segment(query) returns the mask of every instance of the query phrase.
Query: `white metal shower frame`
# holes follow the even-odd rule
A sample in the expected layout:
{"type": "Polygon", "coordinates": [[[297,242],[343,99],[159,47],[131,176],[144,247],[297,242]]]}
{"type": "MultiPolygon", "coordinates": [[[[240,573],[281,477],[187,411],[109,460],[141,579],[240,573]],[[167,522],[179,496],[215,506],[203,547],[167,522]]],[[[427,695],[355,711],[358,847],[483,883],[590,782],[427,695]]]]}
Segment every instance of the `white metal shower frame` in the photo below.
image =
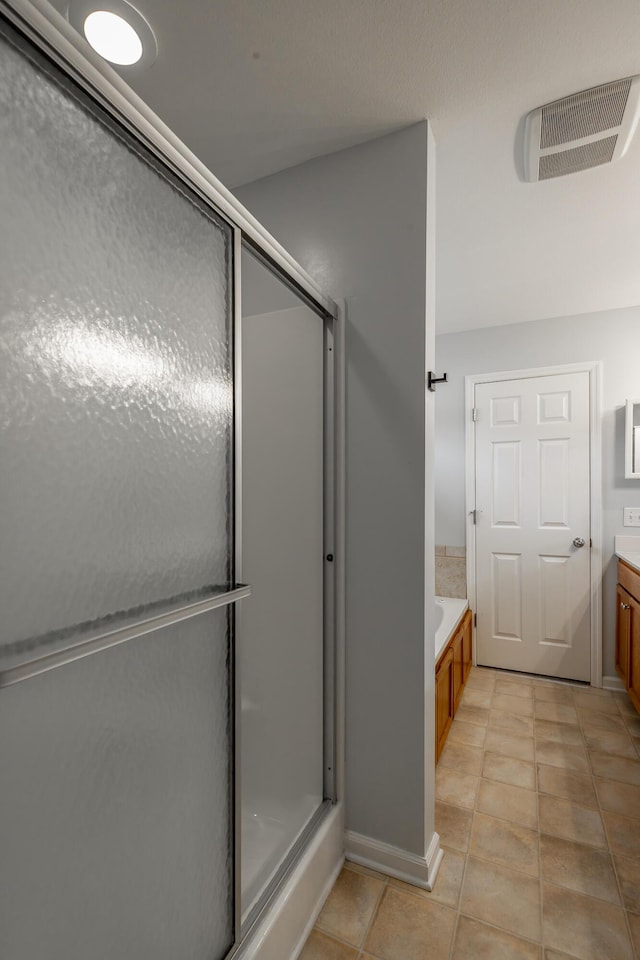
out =
{"type": "MultiPolygon", "coordinates": [[[[234,347],[235,516],[236,580],[242,576],[241,445],[241,251],[244,244],[324,319],[325,407],[324,466],[324,789],[325,802],[304,831],[245,924],[241,924],[240,790],[238,762],[234,762],[235,902],[235,941],[229,955],[236,953],[292,871],[305,846],[326,815],[330,805],[342,797],[344,777],[344,403],[344,305],[335,303],[265,228],[92,49],[61,15],[42,0],[0,0],[0,13],[44,53],[211,207],[233,230],[234,281],[233,285],[234,347]]],[[[8,671],[3,685],[16,682],[75,659],[70,650],[68,655],[52,655],[51,663],[8,671]]],[[[146,630],[121,630],[122,638],[100,638],[80,656],[89,654],[115,642],[123,642],[159,625],[160,617],[150,620],[146,630]]],[[[249,595],[245,587],[231,591],[207,603],[207,607],[232,604],[249,595]]],[[[234,698],[234,750],[237,758],[239,739],[239,698],[237,688],[234,698]]],[[[181,618],[178,609],[168,622],[181,618]]]]}

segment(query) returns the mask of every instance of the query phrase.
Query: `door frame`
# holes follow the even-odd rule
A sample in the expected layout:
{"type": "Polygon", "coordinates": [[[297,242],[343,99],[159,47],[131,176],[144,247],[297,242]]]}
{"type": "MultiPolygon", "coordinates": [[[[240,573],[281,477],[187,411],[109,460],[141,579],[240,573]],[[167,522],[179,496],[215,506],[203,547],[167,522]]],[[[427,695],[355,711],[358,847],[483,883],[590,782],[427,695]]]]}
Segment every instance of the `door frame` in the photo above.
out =
{"type": "MultiPolygon", "coordinates": [[[[547,366],[470,375],[465,376],[465,507],[467,552],[466,556],[467,594],[472,611],[477,609],[476,556],[476,529],[473,519],[476,486],[475,463],[476,446],[473,413],[475,402],[475,389],[478,384],[582,372],[589,373],[590,487],[591,567],[590,579],[591,613],[591,686],[602,688],[602,460],[601,437],[602,397],[602,361],[586,361],[578,363],[547,366]]],[[[476,618],[474,614],[473,663],[477,665],[476,618]]]]}

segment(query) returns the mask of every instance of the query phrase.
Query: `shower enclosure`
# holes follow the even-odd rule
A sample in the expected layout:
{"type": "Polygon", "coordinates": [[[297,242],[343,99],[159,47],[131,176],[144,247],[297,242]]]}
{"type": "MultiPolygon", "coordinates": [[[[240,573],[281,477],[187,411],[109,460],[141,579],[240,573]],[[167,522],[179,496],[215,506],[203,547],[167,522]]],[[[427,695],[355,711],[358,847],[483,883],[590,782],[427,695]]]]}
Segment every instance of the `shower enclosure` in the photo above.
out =
{"type": "Polygon", "coordinates": [[[80,55],[72,38],[22,2],[0,5],[0,544],[0,770],[0,956],[11,960],[133,957],[213,959],[232,955],[263,914],[336,799],[334,749],[336,541],[335,394],[337,308],[186,150],[80,55]]]}

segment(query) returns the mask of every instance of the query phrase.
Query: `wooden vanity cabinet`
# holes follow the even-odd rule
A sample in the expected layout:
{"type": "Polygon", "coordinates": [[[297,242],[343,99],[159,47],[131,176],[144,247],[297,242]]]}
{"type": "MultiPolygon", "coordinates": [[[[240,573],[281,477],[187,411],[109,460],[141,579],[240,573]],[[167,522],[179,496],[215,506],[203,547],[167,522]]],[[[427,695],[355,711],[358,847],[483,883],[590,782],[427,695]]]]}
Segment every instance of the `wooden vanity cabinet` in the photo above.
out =
{"type": "Polygon", "coordinates": [[[443,656],[440,658],[436,672],[436,763],[439,758],[445,743],[454,715],[454,653],[452,647],[448,645],[443,656]]]}
{"type": "Polygon", "coordinates": [[[630,606],[630,596],[625,589],[618,584],[616,591],[616,617],[615,668],[626,689],[627,684],[629,663],[630,606]]]}
{"type": "Polygon", "coordinates": [[[640,713],[640,574],[621,560],[618,560],[618,584],[616,594],[616,631],[615,664],[618,673],[636,710],[640,713]]]}
{"type": "Polygon", "coordinates": [[[467,681],[472,665],[472,635],[473,631],[471,610],[467,610],[461,626],[462,633],[463,653],[463,685],[467,681]]]}
{"type": "Polygon", "coordinates": [[[445,743],[452,722],[458,707],[462,693],[472,665],[472,613],[468,609],[461,621],[439,657],[436,666],[436,763],[439,758],[445,743]]]}
{"type": "Polygon", "coordinates": [[[459,628],[454,635],[451,645],[453,652],[454,663],[453,664],[453,709],[454,715],[457,710],[462,693],[464,684],[463,671],[463,635],[459,628]]]}

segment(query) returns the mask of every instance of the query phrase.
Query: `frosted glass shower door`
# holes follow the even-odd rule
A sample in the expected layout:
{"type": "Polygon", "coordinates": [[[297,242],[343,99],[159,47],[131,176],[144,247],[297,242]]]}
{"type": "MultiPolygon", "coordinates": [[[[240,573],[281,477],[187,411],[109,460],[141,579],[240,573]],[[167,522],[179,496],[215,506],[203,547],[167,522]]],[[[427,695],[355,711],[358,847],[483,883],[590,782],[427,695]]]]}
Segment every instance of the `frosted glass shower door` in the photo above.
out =
{"type": "Polygon", "coordinates": [[[234,575],[233,452],[232,231],[33,48],[0,20],[0,750],[0,956],[9,960],[153,960],[216,960],[225,956],[235,938],[232,660],[234,619],[227,602],[234,575]],[[116,635],[124,641],[98,652],[89,643],[116,635]]]}
{"type": "Polygon", "coordinates": [[[242,577],[252,583],[252,600],[239,612],[238,645],[241,704],[240,748],[242,795],[242,910],[245,918],[286,859],[295,842],[323,802],[323,557],[324,321],[250,255],[242,253],[242,577]]]}

